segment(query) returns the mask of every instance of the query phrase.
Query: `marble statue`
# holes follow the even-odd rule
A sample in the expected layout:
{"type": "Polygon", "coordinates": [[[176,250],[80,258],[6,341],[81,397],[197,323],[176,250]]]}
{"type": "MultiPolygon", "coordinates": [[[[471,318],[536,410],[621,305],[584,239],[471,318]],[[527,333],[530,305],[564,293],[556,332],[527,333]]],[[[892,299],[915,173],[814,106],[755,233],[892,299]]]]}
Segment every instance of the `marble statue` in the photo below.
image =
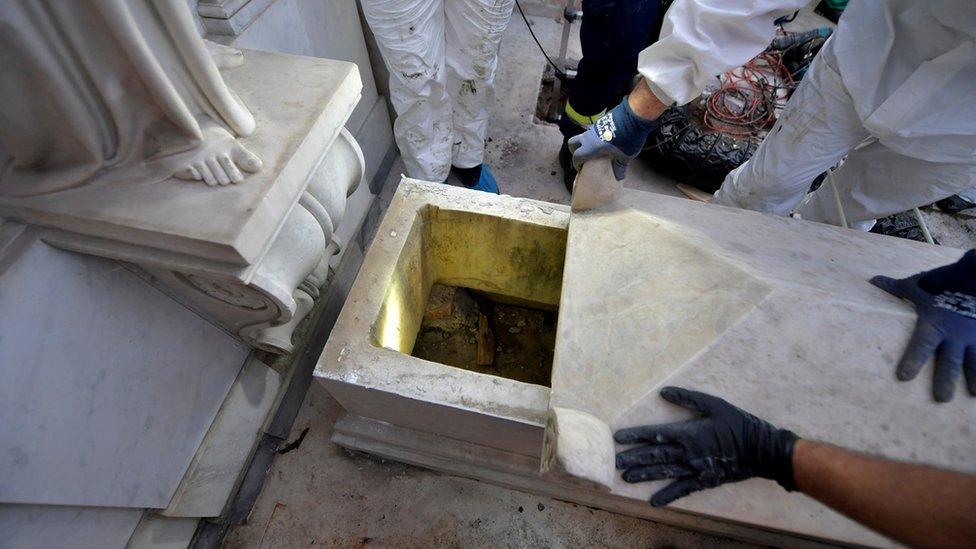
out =
{"type": "Polygon", "coordinates": [[[126,185],[155,184],[171,177],[202,181],[211,186],[237,183],[261,168],[261,160],[238,141],[255,130],[255,118],[225,83],[217,67],[242,63],[240,52],[214,44],[207,46],[195,27],[186,0],[0,0],[0,98],[0,196],[29,196],[55,192],[84,185],[126,185]]]}
{"type": "Polygon", "coordinates": [[[337,232],[349,198],[364,177],[365,161],[355,139],[342,128],[360,98],[362,85],[356,64],[255,51],[245,52],[202,40],[186,0],[0,0],[0,217],[40,228],[49,246],[123,261],[147,280],[253,347],[287,355],[293,349],[291,335],[329,281],[330,263],[341,248],[337,232]]]}

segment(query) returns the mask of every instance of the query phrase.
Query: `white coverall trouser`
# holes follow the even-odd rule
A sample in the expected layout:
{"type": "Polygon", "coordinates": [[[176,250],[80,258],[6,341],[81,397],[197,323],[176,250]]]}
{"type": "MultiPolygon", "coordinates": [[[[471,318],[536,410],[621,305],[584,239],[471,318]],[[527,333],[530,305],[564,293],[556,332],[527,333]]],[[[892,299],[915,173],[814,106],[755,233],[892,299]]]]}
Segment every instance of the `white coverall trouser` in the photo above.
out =
{"type": "Polygon", "coordinates": [[[490,109],[494,98],[494,81],[501,38],[511,18],[515,0],[362,0],[362,8],[390,74],[389,82],[391,101],[397,114],[394,133],[408,175],[415,178],[439,182],[446,180],[452,164],[460,168],[474,167],[482,163],[490,109]]]}
{"type": "MultiPolygon", "coordinates": [[[[849,4],[834,33],[795,92],[784,113],[751,160],[730,175],[716,195],[717,203],[784,215],[797,206],[814,177],[851,153],[835,175],[846,217],[862,229],[872,224],[871,219],[929,203],[972,188],[976,180],[976,37],[976,3],[971,0],[859,0],[849,4]],[[868,135],[879,141],[855,151],[855,147],[868,135]]],[[[641,53],[637,67],[652,91],[664,104],[685,104],[697,97],[714,75],[741,65],[767,47],[775,31],[774,19],[807,5],[807,0],[676,0],[667,12],[660,39],[641,53]]],[[[803,218],[834,223],[839,221],[828,184],[798,207],[803,218]]]]}
{"type": "Polygon", "coordinates": [[[976,180],[976,163],[934,162],[907,156],[890,149],[877,140],[855,151],[854,148],[871,135],[860,120],[835,65],[832,41],[828,41],[799,85],[773,129],[750,159],[729,174],[716,194],[713,203],[750,209],[785,216],[795,210],[802,219],[840,225],[841,221],[832,189],[826,180],[814,193],[807,195],[811,182],[819,175],[846,157],[845,161],[834,173],[834,179],[846,219],[852,227],[869,231],[876,219],[926,205],[971,188],[976,180]]]}

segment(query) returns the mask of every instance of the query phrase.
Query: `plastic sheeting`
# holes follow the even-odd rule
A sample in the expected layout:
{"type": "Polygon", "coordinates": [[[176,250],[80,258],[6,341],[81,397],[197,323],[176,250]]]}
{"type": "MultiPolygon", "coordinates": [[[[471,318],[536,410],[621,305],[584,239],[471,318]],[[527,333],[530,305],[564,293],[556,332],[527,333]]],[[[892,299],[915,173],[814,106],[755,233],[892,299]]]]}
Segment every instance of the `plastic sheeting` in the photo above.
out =
{"type": "Polygon", "coordinates": [[[727,174],[750,158],[777,118],[790,94],[825,41],[827,33],[785,34],[776,38],[770,48],[746,65],[723,74],[712,83],[700,99],[686,106],[669,108],[661,117],[661,124],[649,137],[643,154],[656,170],[680,181],[710,192],[718,190],[727,174]],[[707,118],[712,111],[709,102],[715,103],[714,95],[723,91],[731,91],[730,99],[722,99],[727,111],[739,109],[750,118],[751,123],[735,125],[707,118]],[[727,105],[746,93],[758,94],[759,99],[749,114],[744,103],[727,105]],[[771,57],[778,67],[769,67],[768,61],[771,57]]]}

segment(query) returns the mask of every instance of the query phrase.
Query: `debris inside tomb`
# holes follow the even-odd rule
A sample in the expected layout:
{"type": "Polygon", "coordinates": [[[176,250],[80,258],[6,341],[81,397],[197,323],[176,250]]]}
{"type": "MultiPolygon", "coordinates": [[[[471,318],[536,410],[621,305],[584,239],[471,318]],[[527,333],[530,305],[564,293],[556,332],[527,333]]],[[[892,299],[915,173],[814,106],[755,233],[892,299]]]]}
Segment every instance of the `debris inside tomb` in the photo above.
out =
{"type": "Polygon", "coordinates": [[[432,288],[422,324],[412,354],[416,357],[448,365],[534,384],[549,386],[555,340],[557,311],[503,302],[496,296],[465,288],[435,284],[432,288]]]}

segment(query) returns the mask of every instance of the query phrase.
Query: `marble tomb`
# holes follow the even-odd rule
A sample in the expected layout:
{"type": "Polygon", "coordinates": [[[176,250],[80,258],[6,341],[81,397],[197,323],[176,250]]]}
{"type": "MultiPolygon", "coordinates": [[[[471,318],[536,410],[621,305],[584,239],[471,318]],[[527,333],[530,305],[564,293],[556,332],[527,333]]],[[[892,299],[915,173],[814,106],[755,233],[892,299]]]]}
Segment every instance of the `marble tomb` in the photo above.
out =
{"type": "Polygon", "coordinates": [[[772,482],[756,479],[695,494],[664,509],[651,509],[646,500],[661,484],[628,485],[614,469],[612,431],[620,427],[677,420],[687,415],[656,395],[663,385],[679,385],[715,393],[798,434],[897,459],[919,461],[961,470],[973,470],[976,440],[966,434],[976,415],[967,398],[936,406],[926,382],[898,383],[893,368],[915,322],[912,308],[866,282],[875,274],[902,276],[956,260],[963,251],[619,188],[575,211],[553,204],[404,179],[380,228],[314,373],[347,411],[337,424],[332,439],[341,445],[414,464],[633,515],[758,542],[792,546],[828,543],[887,546],[892,543],[800,494],[787,494],[772,482]],[[470,288],[520,301],[559,307],[551,388],[452,367],[409,356],[434,282],[470,288]]]}

